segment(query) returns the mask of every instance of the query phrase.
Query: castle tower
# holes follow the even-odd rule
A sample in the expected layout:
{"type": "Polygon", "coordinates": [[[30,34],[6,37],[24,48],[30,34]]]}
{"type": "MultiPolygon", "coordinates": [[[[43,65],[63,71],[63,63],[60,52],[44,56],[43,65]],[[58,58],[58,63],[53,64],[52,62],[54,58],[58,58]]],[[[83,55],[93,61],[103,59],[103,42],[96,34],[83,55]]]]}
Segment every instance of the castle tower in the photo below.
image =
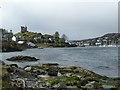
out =
{"type": "Polygon", "coordinates": [[[29,32],[27,30],[27,26],[21,26],[21,33],[29,32]]]}

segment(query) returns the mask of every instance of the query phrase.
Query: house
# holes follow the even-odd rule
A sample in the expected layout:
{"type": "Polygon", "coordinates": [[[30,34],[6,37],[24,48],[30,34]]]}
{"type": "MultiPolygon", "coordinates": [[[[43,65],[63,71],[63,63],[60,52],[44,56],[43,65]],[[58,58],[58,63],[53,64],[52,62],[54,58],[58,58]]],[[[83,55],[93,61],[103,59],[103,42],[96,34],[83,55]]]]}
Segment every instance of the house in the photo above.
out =
{"type": "Polygon", "coordinates": [[[103,43],[99,42],[96,42],[95,45],[97,46],[99,46],[103,43]]]}
{"type": "Polygon", "coordinates": [[[102,43],[101,39],[97,39],[96,43],[94,44],[97,46],[103,45],[102,44],[102,43]]]}
{"type": "Polygon", "coordinates": [[[9,38],[5,35],[1,36],[1,38],[2,41],[7,41],[8,39],[9,38]]]}
{"type": "Polygon", "coordinates": [[[24,44],[24,41],[18,41],[18,44],[24,44]]]}
{"type": "Polygon", "coordinates": [[[13,35],[12,40],[16,42],[17,40],[16,36],[14,36],[13,35]]]}
{"type": "Polygon", "coordinates": [[[34,43],[30,42],[28,42],[27,45],[32,47],[36,46],[34,43]]]}

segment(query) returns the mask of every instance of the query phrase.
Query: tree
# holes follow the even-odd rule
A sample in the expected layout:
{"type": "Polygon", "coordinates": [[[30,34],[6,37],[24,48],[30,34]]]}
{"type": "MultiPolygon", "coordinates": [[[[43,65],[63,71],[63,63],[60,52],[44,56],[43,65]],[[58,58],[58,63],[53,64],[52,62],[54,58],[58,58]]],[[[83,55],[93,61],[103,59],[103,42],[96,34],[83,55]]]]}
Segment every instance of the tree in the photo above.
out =
{"type": "Polygon", "coordinates": [[[59,42],[60,37],[58,36],[60,36],[59,32],[56,31],[54,35],[55,42],[59,42]]]}
{"type": "Polygon", "coordinates": [[[67,40],[68,40],[68,38],[64,33],[61,38],[64,42],[67,40]]]}

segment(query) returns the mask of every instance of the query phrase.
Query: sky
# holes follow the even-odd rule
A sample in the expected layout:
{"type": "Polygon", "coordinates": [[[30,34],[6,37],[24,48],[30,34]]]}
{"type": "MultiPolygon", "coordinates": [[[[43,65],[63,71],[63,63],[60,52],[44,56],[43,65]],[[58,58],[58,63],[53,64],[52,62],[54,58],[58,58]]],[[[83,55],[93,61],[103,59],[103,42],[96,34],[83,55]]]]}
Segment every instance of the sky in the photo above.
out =
{"type": "Polygon", "coordinates": [[[20,32],[20,27],[21,25],[25,25],[28,27],[28,31],[36,32],[44,34],[54,34],[57,30],[62,36],[62,34],[66,34],[68,36],[69,40],[80,40],[85,39],[92,38],[104,35],[104,34],[109,33],[118,32],[118,0],[1,0],[0,7],[0,27],[4,28],[8,30],[12,29],[14,34],[15,33],[20,32]]]}

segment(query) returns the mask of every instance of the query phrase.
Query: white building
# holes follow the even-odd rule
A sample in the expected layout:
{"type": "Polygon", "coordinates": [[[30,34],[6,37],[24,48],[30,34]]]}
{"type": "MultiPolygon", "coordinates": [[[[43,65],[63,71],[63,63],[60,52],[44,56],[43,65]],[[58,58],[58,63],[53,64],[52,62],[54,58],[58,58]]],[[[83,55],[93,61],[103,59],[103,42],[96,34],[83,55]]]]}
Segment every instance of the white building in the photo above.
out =
{"type": "Polygon", "coordinates": [[[18,41],[18,44],[23,44],[25,42],[23,41],[18,41]]]}
{"type": "Polygon", "coordinates": [[[34,47],[36,45],[34,43],[30,42],[28,42],[27,45],[30,46],[34,47]]]}
{"type": "Polygon", "coordinates": [[[13,41],[17,41],[17,40],[16,36],[13,36],[12,39],[13,41]]]}

